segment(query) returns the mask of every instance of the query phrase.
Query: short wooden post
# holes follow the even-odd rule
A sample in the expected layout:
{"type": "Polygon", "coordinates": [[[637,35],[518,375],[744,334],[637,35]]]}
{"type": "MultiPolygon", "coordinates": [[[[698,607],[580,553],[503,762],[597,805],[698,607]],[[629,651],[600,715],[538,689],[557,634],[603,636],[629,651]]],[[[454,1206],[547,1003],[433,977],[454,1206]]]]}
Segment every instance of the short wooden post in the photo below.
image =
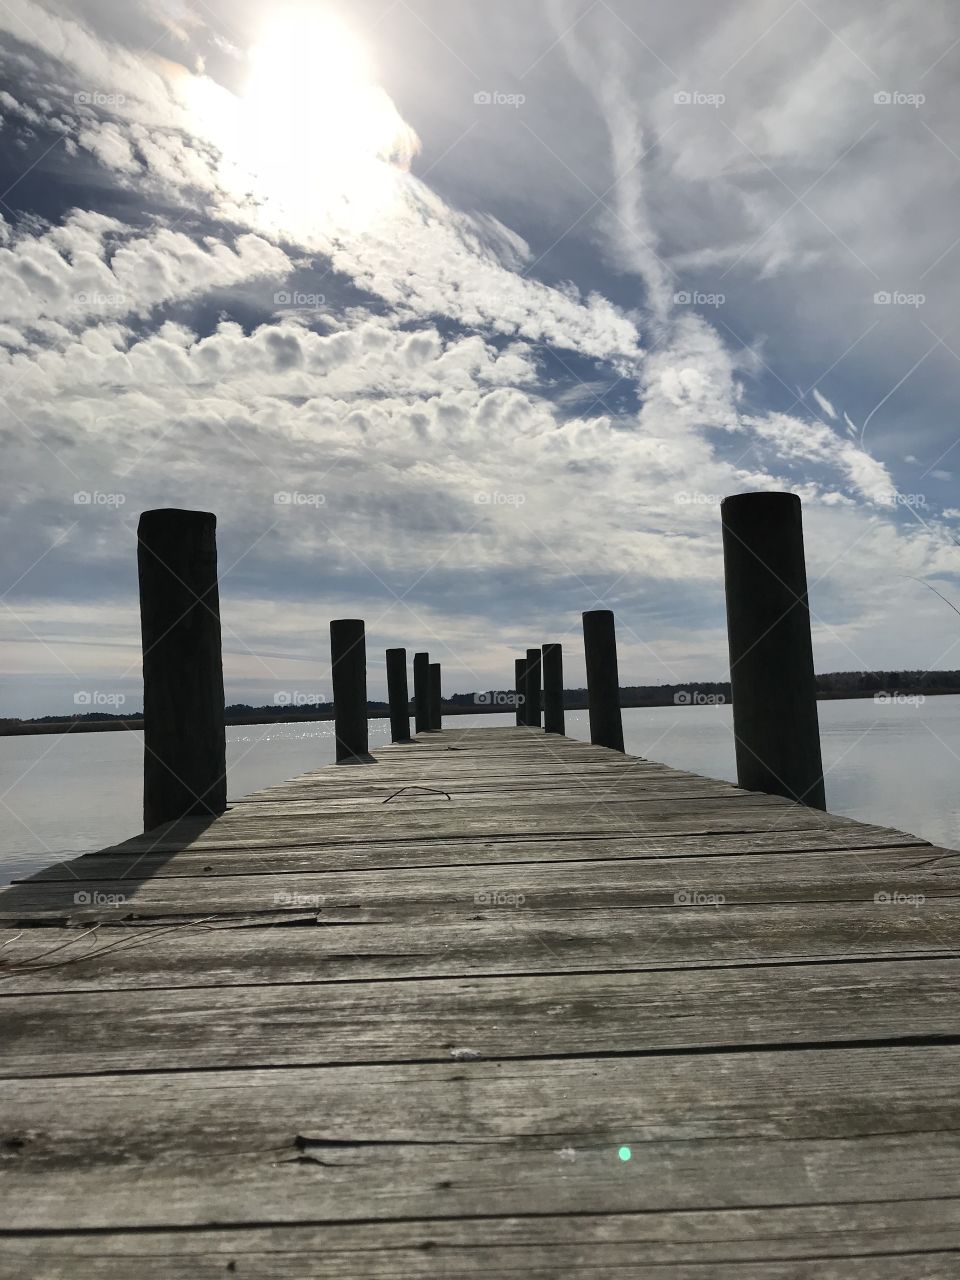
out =
{"type": "Polygon", "coordinates": [[[591,610],[582,614],[588,694],[591,743],[624,752],[614,614],[608,610],[591,610]]]}
{"type": "Polygon", "coordinates": [[[516,710],[516,723],[519,727],[525,723],[525,681],[526,657],[515,659],[515,688],[516,710]]]}
{"type": "Polygon", "coordinates": [[[433,731],[440,731],[442,727],[441,663],[430,663],[428,688],[429,692],[429,717],[430,721],[429,728],[433,731]]]}
{"type": "Polygon", "coordinates": [[[338,762],[368,756],[368,733],[364,621],[357,619],[339,619],[330,622],[332,686],[335,716],[336,758],[338,762]]]}
{"type": "Polygon", "coordinates": [[[386,650],[386,668],[391,727],[391,738],[393,742],[410,742],[410,728],[409,699],[405,648],[392,648],[386,650]]]}
{"type": "Polygon", "coordinates": [[[429,654],[425,652],[414,653],[413,664],[414,686],[415,728],[417,733],[429,731],[430,727],[429,694],[429,654]]]}
{"type": "Polygon", "coordinates": [[[526,723],[532,727],[541,727],[541,652],[539,648],[527,649],[526,656],[525,689],[527,718],[526,723]]]}
{"type": "Polygon", "coordinates": [[[778,794],[819,809],[826,809],[820,744],[803,541],[800,497],[787,492],[754,492],[728,497],[721,504],[728,632],[738,783],[745,789],[778,794]]]}
{"type": "Polygon", "coordinates": [[[548,733],[565,734],[562,659],[562,647],[560,643],[550,643],[542,645],[544,730],[548,733]]]}
{"type": "Polygon", "coordinates": [[[217,570],[216,517],[212,513],[174,509],[144,511],[138,525],[138,561],[144,681],[144,830],[187,816],[221,814],[226,808],[226,783],[224,697],[217,570]]]}

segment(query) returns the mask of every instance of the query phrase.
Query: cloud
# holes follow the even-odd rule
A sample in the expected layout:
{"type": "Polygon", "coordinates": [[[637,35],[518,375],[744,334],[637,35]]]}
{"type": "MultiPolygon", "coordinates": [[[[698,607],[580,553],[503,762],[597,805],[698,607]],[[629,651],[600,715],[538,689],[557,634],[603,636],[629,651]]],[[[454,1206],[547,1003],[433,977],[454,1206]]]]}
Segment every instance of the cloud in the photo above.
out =
{"type": "MultiPolygon", "coordinates": [[[[877,475],[857,476],[862,456],[836,452],[825,427],[807,437],[802,423],[738,418],[711,363],[716,354],[690,336],[650,364],[648,395],[632,425],[603,414],[566,416],[545,393],[535,347],[521,342],[504,352],[468,333],[444,337],[434,326],[408,330],[374,315],[323,334],[288,320],[246,331],[226,321],[206,338],[171,322],[144,338],[104,324],[77,334],[59,351],[37,352],[11,369],[17,380],[9,401],[12,438],[45,442],[45,480],[37,489],[33,458],[8,444],[11,489],[19,494],[18,541],[5,543],[6,576],[40,561],[12,598],[18,614],[28,604],[39,634],[71,636],[58,600],[81,597],[94,615],[124,593],[135,617],[132,577],[136,512],[171,501],[218,512],[224,600],[230,602],[232,669],[251,675],[249,653],[283,646],[266,610],[249,619],[245,601],[270,601],[283,610],[363,608],[375,635],[441,637],[484,679],[495,683],[497,655],[530,621],[563,637],[577,630],[579,610],[605,603],[617,609],[631,678],[673,680],[677,671],[723,674],[718,498],[741,488],[793,486],[789,471],[813,459],[823,466],[824,483],[804,485],[810,575],[820,626],[818,650],[833,668],[877,662],[876,620],[886,617],[889,594],[875,595],[865,613],[864,581],[882,584],[950,568],[952,544],[934,528],[911,538],[898,529],[888,506],[867,519],[851,500],[837,507],[837,482],[884,483],[877,475]],[[721,456],[704,433],[704,424],[748,432],[767,448],[771,471],[721,456]],[[75,492],[122,496],[121,501],[74,505],[75,492]],[[678,617],[702,637],[679,644],[678,617]],[[677,393],[670,371],[695,392],[677,393]]],[[[68,656],[71,666],[88,661],[79,645],[68,656]]]]}
{"type": "MultiPolygon", "coordinates": [[[[49,17],[32,31],[31,40],[94,86],[83,91],[70,138],[125,182],[134,178],[158,200],[186,200],[214,223],[240,224],[269,240],[286,242],[328,257],[334,268],[391,307],[415,317],[448,316],[462,324],[616,361],[619,368],[636,367],[642,348],[635,318],[597,292],[583,293],[571,282],[552,288],[527,271],[535,258],[525,240],[490,213],[457,211],[422,182],[377,153],[339,176],[325,164],[324,154],[299,153],[298,164],[310,195],[303,208],[280,188],[258,189],[248,166],[257,160],[243,148],[242,107],[230,92],[207,77],[145,61],[141,78],[133,74],[132,57],[73,23],[49,17]],[[371,210],[358,220],[355,211],[367,203],[371,210]]],[[[417,143],[390,100],[385,100],[381,136],[397,138],[407,159],[417,143]]],[[[31,6],[23,2],[14,13],[25,23],[31,6]]]]}
{"type": "Polygon", "coordinates": [[[104,123],[95,128],[83,128],[78,135],[79,144],[94,154],[105,165],[122,173],[136,173],[140,171],[140,166],[134,156],[132,147],[117,125],[112,123],[104,123]]]}
{"type": "Polygon", "coordinates": [[[837,413],[830,401],[815,388],[812,391],[813,397],[822,410],[834,421],[837,417],[837,413]]]}
{"type": "MultiPolygon", "coordinates": [[[[365,612],[375,638],[447,642],[462,661],[465,687],[495,685],[508,647],[528,642],[530,629],[575,637],[580,610],[604,603],[618,610],[626,679],[724,675],[719,498],[749,488],[790,488],[803,496],[819,666],[899,665],[914,638],[903,609],[907,578],[954,573],[956,547],[934,501],[920,511],[890,503],[903,453],[866,452],[857,428],[905,369],[870,344],[892,329],[922,330],[916,314],[873,306],[873,270],[909,285],[889,231],[907,206],[875,208],[876,149],[892,165],[911,127],[900,117],[876,121],[868,146],[857,139],[872,115],[871,76],[797,8],[787,42],[761,42],[730,82],[723,107],[675,102],[677,88],[712,95],[770,10],[754,2],[658,15],[638,44],[625,6],[599,6],[534,66],[547,41],[529,17],[511,16],[531,70],[523,122],[497,126],[529,165],[483,166],[486,203],[445,179],[443,154],[428,136],[420,178],[378,155],[334,178],[308,218],[287,192],[251,188],[216,123],[231,91],[187,69],[213,34],[174,5],[159,20],[182,62],[140,54],[102,36],[109,5],[85,3],[84,23],[14,0],[0,19],[36,52],[32,93],[0,102],[11,128],[58,131],[87,154],[63,159],[99,176],[87,207],[43,220],[34,212],[0,226],[0,416],[12,496],[2,554],[18,617],[6,619],[10,642],[36,632],[75,668],[94,662],[78,622],[130,649],[136,512],[168,504],[217,510],[232,670],[243,681],[270,651],[305,669],[331,612],[365,612]],[[565,200],[562,218],[539,186],[545,156],[567,170],[565,200]],[[862,370],[884,365],[885,386],[850,385],[848,369],[863,357],[862,370]],[[711,300],[676,306],[677,283],[711,300]],[[831,400],[814,387],[830,364],[831,400]],[[809,417],[802,387],[826,417],[809,417]]],[[[884,74],[901,24],[886,14],[840,33],[884,74]]],[[[443,8],[436,18],[479,32],[476,59],[496,57],[496,30],[443,8]]],[[[933,649],[948,646],[951,620],[929,613],[933,649]]],[[[939,19],[932,9],[916,44],[921,61],[939,19]]],[[[137,33],[155,18],[139,7],[125,19],[137,33]]],[[[576,15],[553,5],[557,35],[576,15]]],[[[940,341],[927,365],[951,358],[940,341]]]]}
{"type": "Polygon", "coordinates": [[[158,58],[100,38],[81,22],[66,18],[31,0],[10,0],[0,10],[0,30],[29,48],[36,50],[76,78],[79,92],[88,96],[99,94],[123,98],[122,104],[131,116],[147,122],[181,128],[189,127],[189,115],[174,94],[174,86],[180,73],[174,64],[165,64],[158,58]]]}
{"type": "Polygon", "coordinates": [[[252,234],[239,235],[232,246],[212,238],[201,245],[183,233],[162,228],[140,236],[114,218],[77,209],[60,225],[35,234],[16,234],[0,253],[0,320],[21,330],[42,320],[54,320],[71,329],[93,317],[110,318],[147,315],[155,306],[264,276],[283,278],[293,266],[285,252],[252,234]]]}
{"type": "Polygon", "coordinates": [[[25,104],[21,103],[7,91],[0,91],[0,106],[3,110],[32,124],[40,123],[42,119],[40,113],[25,104]]]}

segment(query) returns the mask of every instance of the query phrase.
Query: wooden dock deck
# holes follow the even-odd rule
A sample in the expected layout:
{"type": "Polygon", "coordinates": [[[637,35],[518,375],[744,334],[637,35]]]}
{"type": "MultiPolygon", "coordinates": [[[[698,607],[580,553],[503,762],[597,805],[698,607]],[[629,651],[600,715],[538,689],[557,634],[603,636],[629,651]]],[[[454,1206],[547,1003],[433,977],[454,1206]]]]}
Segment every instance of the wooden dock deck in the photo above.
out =
{"type": "Polygon", "coordinates": [[[960,1276],[960,852],[530,728],[450,729],[376,751],[376,762],[328,767],[245,798],[218,819],[184,821],[48,870],[0,894],[0,1234],[0,1278],[135,1280],[474,1277],[682,1280],[929,1280],[960,1276]]]}

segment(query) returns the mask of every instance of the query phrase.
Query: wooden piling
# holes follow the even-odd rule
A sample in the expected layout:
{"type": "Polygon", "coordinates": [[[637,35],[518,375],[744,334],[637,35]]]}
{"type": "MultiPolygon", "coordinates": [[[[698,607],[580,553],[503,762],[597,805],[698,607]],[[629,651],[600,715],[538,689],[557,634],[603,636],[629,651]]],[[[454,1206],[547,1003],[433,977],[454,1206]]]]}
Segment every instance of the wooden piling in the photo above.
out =
{"type": "Polygon", "coordinates": [[[392,648],[386,650],[386,669],[391,728],[391,738],[393,742],[410,742],[410,722],[406,654],[405,648],[392,648]]]}
{"type": "Polygon", "coordinates": [[[738,782],[744,789],[778,794],[819,809],[826,809],[822,767],[803,541],[800,497],[786,492],[752,492],[729,497],[721,503],[729,650],[738,782]]]}
{"type": "Polygon", "coordinates": [[[582,616],[585,651],[591,743],[624,752],[614,614],[608,610],[585,611],[582,616]]]}
{"type": "Polygon", "coordinates": [[[415,728],[417,733],[425,732],[430,730],[429,692],[429,654],[425,652],[414,653],[413,664],[414,686],[415,728]]]}
{"type": "Polygon", "coordinates": [[[526,657],[515,659],[515,688],[516,710],[516,723],[519,727],[525,723],[525,681],[526,657]]]}
{"type": "Polygon", "coordinates": [[[331,658],[337,762],[368,756],[368,734],[364,621],[357,619],[339,619],[330,622],[331,658]]]}
{"type": "Polygon", "coordinates": [[[544,731],[548,733],[565,734],[565,723],[563,693],[562,644],[558,643],[546,643],[542,647],[544,731]]]}
{"type": "Polygon", "coordinates": [[[429,728],[433,731],[440,731],[442,727],[441,663],[429,663],[429,672],[428,690],[429,700],[429,728]]]}
{"type": "Polygon", "coordinates": [[[526,717],[525,723],[532,727],[541,727],[541,672],[542,660],[540,648],[527,649],[525,677],[526,717]]]}
{"type": "Polygon", "coordinates": [[[138,561],[144,681],[144,830],[190,815],[221,814],[226,808],[224,700],[217,566],[216,517],[212,513],[174,509],[144,511],[138,524],[138,561]]]}

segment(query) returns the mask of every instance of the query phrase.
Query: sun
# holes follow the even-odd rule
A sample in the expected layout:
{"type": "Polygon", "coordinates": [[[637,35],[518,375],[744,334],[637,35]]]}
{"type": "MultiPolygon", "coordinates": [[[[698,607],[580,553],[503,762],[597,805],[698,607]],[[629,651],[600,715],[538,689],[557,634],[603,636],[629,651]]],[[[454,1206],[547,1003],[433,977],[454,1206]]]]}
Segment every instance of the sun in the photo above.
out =
{"type": "Polygon", "coordinates": [[[224,161],[222,170],[235,194],[245,187],[277,224],[286,225],[306,239],[311,232],[331,234],[361,231],[390,211],[397,198],[398,183],[420,145],[377,80],[372,60],[361,41],[328,6],[303,3],[271,10],[247,56],[246,80],[240,94],[220,106],[218,128],[224,161]]]}

